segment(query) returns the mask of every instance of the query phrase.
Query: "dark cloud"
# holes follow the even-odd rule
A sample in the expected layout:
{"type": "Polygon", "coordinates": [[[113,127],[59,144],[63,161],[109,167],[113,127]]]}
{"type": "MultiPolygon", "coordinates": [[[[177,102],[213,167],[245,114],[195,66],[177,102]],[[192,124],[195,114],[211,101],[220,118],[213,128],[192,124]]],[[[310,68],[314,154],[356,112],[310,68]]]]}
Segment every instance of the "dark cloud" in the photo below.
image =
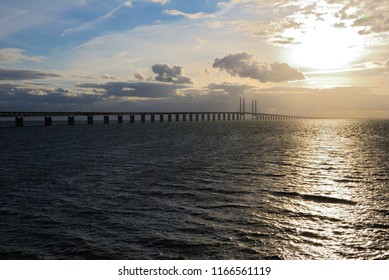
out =
{"type": "Polygon", "coordinates": [[[33,88],[20,86],[16,86],[11,84],[0,84],[0,104],[3,106],[8,106],[13,105],[18,106],[29,107],[33,106],[38,108],[47,107],[48,104],[53,108],[59,108],[69,106],[89,105],[101,100],[100,96],[73,92],[73,93],[68,90],[60,88],[54,90],[38,88],[33,88]]]}
{"type": "Polygon", "coordinates": [[[234,76],[238,76],[244,78],[250,78],[258,80],[263,83],[268,82],[280,82],[297,80],[301,80],[305,79],[304,75],[300,72],[285,63],[275,63],[271,64],[261,63],[255,60],[253,56],[246,53],[239,53],[237,54],[230,54],[220,59],[218,58],[215,59],[213,65],[214,68],[219,68],[222,70],[226,70],[230,75],[234,76]]]}
{"type": "Polygon", "coordinates": [[[57,77],[61,77],[60,75],[56,74],[32,70],[14,70],[0,69],[0,80],[21,80],[40,79],[53,78],[57,77]]]}
{"type": "Polygon", "coordinates": [[[145,79],[142,74],[139,73],[135,73],[134,76],[135,79],[143,81],[144,79],[145,81],[145,79]]]}
{"type": "Polygon", "coordinates": [[[156,81],[172,83],[179,84],[191,84],[192,82],[190,78],[183,76],[182,77],[183,67],[181,66],[174,66],[170,67],[169,65],[165,64],[156,64],[152,66],[152,71],[157,75],[155,78],[156,81]]]}
{"type": "Polygon", "coordinates": [[[271,44],[280,45],[293,45],[300,44],[300,42],[296,42],[294,38],[290,37],[288,37],[276,36],[276,39],[269,41],[271,44]]]}
{"type": "Polygon", "coordinates": [[[59,93],[70,93],[70,91],[66,89],[61,88],[57,88],[55,91],[59,93]]]}
{"type": "Polygon", "coordinates": [[[186,88],[186,86],[173,84],[166,84],[146,82],[111,82],[103,84],[84,84],[76,85],[81,88],[103,89],[108,96],[136,97],[155,98],[177,97],[177,90],[180,89],[186,88]]]}

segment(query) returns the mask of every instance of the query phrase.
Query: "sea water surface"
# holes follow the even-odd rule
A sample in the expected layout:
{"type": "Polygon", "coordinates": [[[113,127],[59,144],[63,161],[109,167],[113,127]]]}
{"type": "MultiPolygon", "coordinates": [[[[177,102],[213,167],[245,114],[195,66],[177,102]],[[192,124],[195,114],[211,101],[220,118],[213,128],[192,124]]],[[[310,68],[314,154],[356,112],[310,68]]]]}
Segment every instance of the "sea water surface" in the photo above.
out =
{"type": "Polygon", "coordinates": [[[0,128],[0,259],[340,259],[389,259],[389,121],[351,120],[290,120],[286,121],[255,121],[195,122],[59,126],[46,127],[0,128]]]}

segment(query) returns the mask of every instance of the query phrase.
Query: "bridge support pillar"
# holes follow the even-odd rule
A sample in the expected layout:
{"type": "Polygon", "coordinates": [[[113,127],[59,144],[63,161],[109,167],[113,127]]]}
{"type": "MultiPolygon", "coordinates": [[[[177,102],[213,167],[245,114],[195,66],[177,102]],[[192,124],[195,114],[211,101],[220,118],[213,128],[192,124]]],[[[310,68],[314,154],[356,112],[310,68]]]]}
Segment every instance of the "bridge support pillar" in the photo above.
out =
{"type": "Polygon", "coordinates": [[[145,118],[146,120],[145,116],[146,118],[145,114],[142,114],[141,117],[141,123],[145,123],[145,118]]]}
{"type": "Polygon", "coordinates": [[[87,118],[87,123],[88,125],[92,125],[93,123],[93,115],[88,115],[87,118]]]}
{"type": "Polygon", "coordinates": [[[155,115],[151,115],[151,122],[155,122],[155,115]]]}
{"type": "Polygon", "coordinates": [[[199,114],[196,114],[195,118],[197,122],[198,120],[199,122],[199,114]]]}
{"type": "Polygon", "coordinates": [[[222,114],[218,113],[218,121],[222,120],[221,119],[221,115],[222,114]]]}
{"type": "Polygon", "coordinates": [[[15,127],[23,127],[24,125],[23,121],[23,117],[15,117],[15,127]]]}
{"type": "Polygon", "coordinates": [[[227,114],[223,113],[223,121],[227,120],[226,119],[226,115],[227,114]]]}
{"type": "Polygon", "coordinates": [[[210,119],[210,114],[208,112],[207,117],[207,121],[210,121],[211,117],[210,119]]]}
{"type": "Polygon", "coordinates": [[[183,121],[186,121],[186,114],[183,114],[183,121]]]}
{"type": "Polygon", "coordinates": [[[130,123],[135,123],[135,115],[130,115],[130,123]]]}
{"type": "Polygon", "coordinates": [[[201,114],[201,118],[203,122],[205,119],[205,114],[201,114]]]}
{"type": "Polygon", "coordinates": [[[45,116],[45,118],[44,122],[45,126],[51,126],[52,124],[52,117],[50,116],[45,116]]]}
{"type": "Polygon", "coordinates": [[[163,114],[160,114],[160,122],[163,122],[164,121],[164,117],[163,114]]]}
{"type": "Polygon", "coordinates": [[[235,120],[235,114],[232,114],[232,120],[235,120]]]}
{"type": "Polygon", "coordinates": [[[193,115],[191,113],[189,116],[189,121],[193,121],[193,115]]]}
{"type": "Polygon", "coordinates": [[[178,122],[179,120],[179,114],[176,114],[175,117],[175,121],[178,122]]]}
{"type": "Polygon", "coordinates": [[[227,117],[228,118],[226,119],[231,120],[231,116],[228,112],[227,117]]]}
{"type": "Polygon", "coordinates": [[[118,115],[118,124],[122,124],[123,122],[123,116],[122,115],[118,115]]]}
{"type": "Polygon", "coordinates": [[[109,124],[109,115],[105,115],[104,118],[104,124],[109,124]]]}
{"type": "Polygon", "coordinates": [[[74,125],[75,123],[75,117],[73,116],[68,116],[68,125],[74,125]]]}
{"type": "Polygon", "coordinates": [[[168,122],[171,122],[172,120],[172,115],[170,114],[168,114],[168,122]]]}

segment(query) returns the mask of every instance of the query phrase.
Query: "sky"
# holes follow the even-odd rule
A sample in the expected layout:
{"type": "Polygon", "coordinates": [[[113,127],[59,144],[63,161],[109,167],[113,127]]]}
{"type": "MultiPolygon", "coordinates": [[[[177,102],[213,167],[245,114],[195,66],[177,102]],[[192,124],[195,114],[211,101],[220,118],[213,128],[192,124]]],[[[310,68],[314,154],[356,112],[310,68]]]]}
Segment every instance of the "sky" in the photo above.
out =
{"type": "Polygon", "coordinates": [[[166,0],[33,0],[0,0],[0,111],[20,110],[51,111],[239,111],[239,98],[245,96],[247,109],[251,110],[251,100],[257,100],[258,112],[300,115],[327,118],[389,118],[389,0],[383,0],[166,0]]]}

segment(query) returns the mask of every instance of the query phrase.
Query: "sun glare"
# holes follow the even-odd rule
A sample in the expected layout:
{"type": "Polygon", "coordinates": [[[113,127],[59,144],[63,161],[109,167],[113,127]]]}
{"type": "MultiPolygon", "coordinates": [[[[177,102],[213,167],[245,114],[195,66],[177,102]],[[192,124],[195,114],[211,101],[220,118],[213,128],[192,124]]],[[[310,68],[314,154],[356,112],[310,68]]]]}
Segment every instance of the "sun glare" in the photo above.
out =
{"type": "Polygon", "coordinates": [[[355,29],[345,28],[340,29],[335,27],[327,22],[323,22],[301,33],[294,35],[298,44],[293,46],[291,54],[291,59],[295,65],[318,70],[327,70],[332,69],[337,70],[351,65],[361,54],[363,47],[363,42],[361,36],[357,33],[355,29]]]}

